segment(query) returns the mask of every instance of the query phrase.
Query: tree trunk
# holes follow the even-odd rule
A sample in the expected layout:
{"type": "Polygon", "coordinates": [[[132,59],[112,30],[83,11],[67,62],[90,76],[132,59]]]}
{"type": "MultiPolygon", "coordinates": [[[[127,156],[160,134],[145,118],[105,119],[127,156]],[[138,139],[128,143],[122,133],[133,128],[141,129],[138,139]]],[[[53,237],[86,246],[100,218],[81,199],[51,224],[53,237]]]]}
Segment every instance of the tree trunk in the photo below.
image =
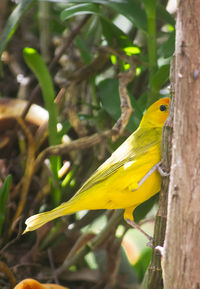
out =
{"type": "Polygon", "coordinates": [[[168,215],[165,246],[164,246],[163,269],[164,289],[189,289],[196,289],[200,288],[200,0],[183,0],[178,2],[177,19],[176,50],[175,51],[175,89],[174,112],[174,124],[172,154],[172,161],[169,190],[168,215]]]}

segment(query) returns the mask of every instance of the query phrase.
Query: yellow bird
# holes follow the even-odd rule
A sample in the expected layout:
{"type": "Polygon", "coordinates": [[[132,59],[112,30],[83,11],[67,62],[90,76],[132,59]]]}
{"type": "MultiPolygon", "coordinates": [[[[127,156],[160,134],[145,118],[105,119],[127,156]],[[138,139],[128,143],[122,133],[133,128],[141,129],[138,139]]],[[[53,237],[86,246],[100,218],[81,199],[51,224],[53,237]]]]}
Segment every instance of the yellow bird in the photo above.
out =
{"type": "Polygon", "coordinates": [[[145,113],[137,130],[113,153],[109,159],[105,161],[83,185],[71,199],[50,211],[34,215],[28,218],[25,222],[27,226],[24,232],[32,231],[37,229],[46,223],[61,216],[71,214],[83,210],[110,209],[125,209],[124,214],[125,220],[133,220],[133,212],[136,207],[160,191],[161,185],[161,177],[157,169],[157,165],[161,160],[161,139],[163,126],[168,115],[170,98],[164,98],[159,100],[150,106],[145,113]]]}

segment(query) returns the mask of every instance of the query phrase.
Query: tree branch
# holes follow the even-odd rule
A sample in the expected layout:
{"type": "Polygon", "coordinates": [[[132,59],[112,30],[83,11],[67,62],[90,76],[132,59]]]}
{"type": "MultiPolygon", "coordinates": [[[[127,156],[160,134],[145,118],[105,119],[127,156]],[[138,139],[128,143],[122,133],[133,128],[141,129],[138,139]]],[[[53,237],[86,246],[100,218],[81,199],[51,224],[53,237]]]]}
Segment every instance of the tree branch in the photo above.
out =
{"type": "Polygon", "coordinates": [[[44,160],[50,156],[55,155],[61,155],[66,154],[73,150],[80,150],[88,148],[93,146],[103,141],[101,140],[110,136],[115,133],[111,130],[108,130],[101,133],[96,133],[91,136],[83,137],[72,142],[48,147],[41,152],[38,156],[35,162],[35,169],[34,167],[35,172],[38,170],[41,164],[44,160]]]}
{"type": "MultiPolygon", "coordinates": [[[[160,252],[156,249],[157,245],[163,247],[164,243],[166,227],[167,213],[168,196],[169,178],[168,176],[162,178],[161,190],[159,198],[159,208],[156,216],[154,229],[153,244],[152,257],[151,262],[148,268],[147,275],[146,273],[142,284],[140,289],[155,289],[160,288],[161,284],[162,276],[161,260],[161,256],[160,252]]],[[[170,112],[163,129],[162,142],[162,167],[165,172],[170,172],[171,160],[172,138],[173,114],[173,105],[171,100],[170,107],[170,112]]],[[[171,95],[173,99],[174,85],[174,61],[172,61],[171,66],[170,79],[171,77],[171,95]]]]}

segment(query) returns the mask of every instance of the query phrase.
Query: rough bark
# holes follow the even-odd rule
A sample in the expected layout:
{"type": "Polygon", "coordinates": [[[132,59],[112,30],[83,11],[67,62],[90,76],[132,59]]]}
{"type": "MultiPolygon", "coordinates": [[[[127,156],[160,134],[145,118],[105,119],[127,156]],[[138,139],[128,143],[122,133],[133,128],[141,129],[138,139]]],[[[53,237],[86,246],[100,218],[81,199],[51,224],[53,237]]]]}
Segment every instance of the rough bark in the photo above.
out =
{"type": "Polygon", "coordinates": [[[174,112],[174,126],[172,152],[172,161],[169,190],[168,215],[165,246],[164,246],[163,269],[164,289],[180,289],[195,289],[200,288],[200,189],[200,16],[200,0],[183,0],[178,2],[177,19],[177,28],[175,58],[175,89],[174,112]]]}

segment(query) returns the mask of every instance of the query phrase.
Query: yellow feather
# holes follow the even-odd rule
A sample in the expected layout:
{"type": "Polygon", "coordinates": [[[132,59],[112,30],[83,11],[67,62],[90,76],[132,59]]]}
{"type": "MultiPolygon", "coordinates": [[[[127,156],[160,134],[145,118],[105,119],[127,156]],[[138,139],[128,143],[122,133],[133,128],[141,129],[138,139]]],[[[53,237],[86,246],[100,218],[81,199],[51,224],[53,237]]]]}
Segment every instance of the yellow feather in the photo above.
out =
{"type": "Polygon", "coordinates": [[[139,183],[147,174],[161,159],[161,141],[162,129],[169,112],[169,98],[163,98],[151,105],[143,117],[139,127],[111,156],[108,160],[103,163],[96,171],[83,185],[73,197],[67,202],[50,211],[32,216],[26,220],[26,232],[34,230],[40,227],[50,221],[61,216],[74,213],[83,210],[110,209],[125,209],[123,218],[133,220],[133,212],[135,208],[155,194],[159,192],[161,184],[161,178],[158,172],[154,171],[140,186],[139,183]]]}

